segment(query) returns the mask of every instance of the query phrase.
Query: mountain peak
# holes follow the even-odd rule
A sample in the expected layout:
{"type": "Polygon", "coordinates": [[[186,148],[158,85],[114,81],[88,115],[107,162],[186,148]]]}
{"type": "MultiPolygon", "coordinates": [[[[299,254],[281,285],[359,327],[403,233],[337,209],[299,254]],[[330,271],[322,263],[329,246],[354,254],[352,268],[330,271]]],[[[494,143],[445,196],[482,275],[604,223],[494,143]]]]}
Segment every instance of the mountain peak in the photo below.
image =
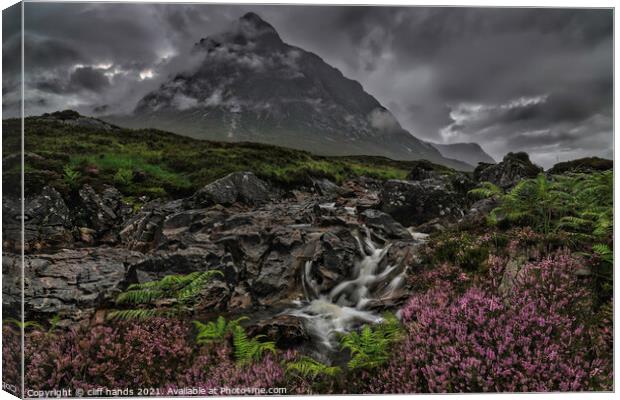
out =
{"type": "Polygon", "coordinates": [[[260,37],[262,40],[267,39],[271,39],[281,43],[281,40],[277,32],[273,26],[264,20],[257,14],[253,12],[248,12],[239,19],[238,28],[239,32],[249,38],[256,38],[260,37]]]}
{"type": "Polygon", "coordinates": [[[265,21],[257,14],[253,12],[248,12],[240,18],[241,21],[245,21],[254,24],[258,26],[263,25],[272,26],[265,21]]]}
{"type": "Polygon", "coordinates": [[[235,21],[225,31],[201,39],[194,49],[202,61],[194,70],[177,76],[146,95],[137,104],[132,117],[136,121],[148,121],[149,126],[155,126],[202,139],[259,142],[306,150],[323,155],[374,155],[404,160],[425,159],[464,169],[472,169],[469,165],[444,158],[436,148],[416,138],[402,128],[394,116],[373,97],[364,91],[359,82],[344,77],[342,73],[314,54],[283,42],[273,26],[251,11],[235,21]]]}

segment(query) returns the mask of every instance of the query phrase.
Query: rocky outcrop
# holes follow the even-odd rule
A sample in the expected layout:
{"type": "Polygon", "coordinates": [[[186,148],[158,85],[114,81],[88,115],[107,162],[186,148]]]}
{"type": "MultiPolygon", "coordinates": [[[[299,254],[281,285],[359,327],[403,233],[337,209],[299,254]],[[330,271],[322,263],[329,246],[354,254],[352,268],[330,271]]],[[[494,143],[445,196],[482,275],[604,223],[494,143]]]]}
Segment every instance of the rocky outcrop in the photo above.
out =
{"type": "MultiPolygon", "coordinates": [[[[26,255],[24,265],[24,302],[27,319],[41,317],[45,320],[58,313],[62,319],[77,320],[90,317],[97,308],[111,306],[116,295],[126,287],[128,267],[140,258],[140,254],[121,248],[103,247],[80,249],[64,249],[51,254],[26,255]]],[[[21,266],[18,257],[5,254],[3,258],[3,278],[7,283],[3,284],[3,305],[10,308],[21,302],[21,266]]]]}
{"type": "Polygon", "coordinates": [[[380,210],[389,214],[397,221],[406,226],[413,226],[422,224],[435,218],[457,219],[463,216],[466,204],[466,196],[459,193],[443,180],[429,179],[428,180],[418,181],[389,180],[384,185],[380,195],[381,201],[380,210]]]}
{"type": "Polygon", "coordinates": [[[273,195],[272,190],[266,182],[260,179],[250,172],[235,172],[213,182],[196,192],[192,199],[196,206],[208,206],[216,204],[226,205],[231,205],[237,202],[249,205],[255,205],[267,202],[273,195]]]}
{"type": "MultiPolygon", "coordinates": [[[[29,252],[52,247],[69,246],[74,240],[72,231],[74,219],[73,213],[69,209],[62,197],[54,188],[46,186],[37,195],[27,198],[24,203],[24,251],[29,252]]],[[[21,202],[17,199],[7,195],[3,200],[3,248],[7,250],[18,250],[21,240],[21,202]]]]}
{"type": "Polygon", "coordinates": [[[93,230],[97,240],[106,243],[113,244],[118,241],[118,227],[128,218],[132,211],[130,206],[123,201],[121,193],[115,188],[111,186],[104,186],[102,190],[98,193],[88,184],[82,187],[78,193],[79,197],[80,215],[78,222],[93,230]]]}
{"type": "Polygon", "coordinates": [[[552,168],[547,171],[550,174],[560,174],[569,172],[580,173],[585,173],[597,171],[605,171],[613,169],[613,160],[596,157],[587,157],[585,158],[562,162],[555,164],[552,168]]]}
{"type": "Polygon", "coordinates": [[[516,153],[508,153],[499,164],[490,164],[480,163],[474,171],[474,179],[479,182],[487,181],[492,183],[505,189],[512,187],[522,179],[535,177],[544,170],[531,162],[527,153],[521,152],[516,153]]]}
{"type": "MultiPolygon", "coordinates": [[[[239,173],[230,175],[202,189],[192,197],[168,202],[159,200],[148,203],[130,217],[117,191],[107,186],[98,192],[88,185],[83,186],[76,201],[77,218],[66,223],[81,240],[75,246],[99,246],[61,250],[53,254],[29,255],[27,261],[29,317],[46,319],[57,313],[70,321],[87,318],[98,309],[110,307],[115,296],[129,284],[155,281],[171,274],[187,274],[195,271],[220,270],[224,274],[207,283],[194,310],[202,315],[218,315],[224,312],[254,314],[266,308],[280,309],[306,297],[302,281],[308,265],[308,277],[315,283],[313,295],[324,295],[353,274],[355,265],[364,255],[358,239],[368,227],[374,240],[380,243],[391,242],[389,262],[398,263],[409,255],[405,251],[415,242],[408,230],[387,213],[378,209],[383,182],[365,178],[346,182],[341,186],[321,180],[312,188],[293,190],[282,196],[252,174],[239,173]],[[114,247],[102,246],[102,239],[110,235],[119,235],[114,247]]],[[[285,342],[291,342],[304,335],[303,326],[290,318],[285,321],[257,321],[259,331],[282,336],[285,342]]],[[[34,206],[46,200],[44,209],[62,210],[61,216],[73,215],[56,192],[48,193],[34,206]]],[[[396,298],[372,305],[377,309],[395,304],[396,298]]],[[[426,187],[430,181],[406,183],[426,187]]],[[[55,226],[63,220],[49,219],[55,226]]]]}

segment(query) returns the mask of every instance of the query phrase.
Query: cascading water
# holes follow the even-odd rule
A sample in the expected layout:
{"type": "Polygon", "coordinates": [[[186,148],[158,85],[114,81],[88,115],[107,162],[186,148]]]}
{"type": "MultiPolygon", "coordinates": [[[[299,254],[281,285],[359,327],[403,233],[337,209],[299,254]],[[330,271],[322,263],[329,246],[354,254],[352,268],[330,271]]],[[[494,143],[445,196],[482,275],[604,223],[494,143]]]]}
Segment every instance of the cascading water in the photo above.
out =
{"type": "Polygon", "coordinates": [[[318,345],[329,351],[333,350],[337,342],[337,333],[346,332],[364,323],[377,323],[382,321],[382,317],[378,314],[366,309],[371,301],[388,298],[401,286],[404,281],[405,270],[398,265],[390,266],[382,262],[390,248],[389,244],[381,248],[376,245],[371,239],[370,231],[366,230],[366,235],[362,240],[357,235],[358,248],[361,258],[355,263],[351,279],[342,282],[336,286],[327,294],[319,294],[318,286],[311,275],[312,262],[308,260],[302,273],[302,283],[306,300],[299,303],[299,308],[285,311],[284,313],[302,318],[305,322],[305,326],[316,340],[318,345]]]}

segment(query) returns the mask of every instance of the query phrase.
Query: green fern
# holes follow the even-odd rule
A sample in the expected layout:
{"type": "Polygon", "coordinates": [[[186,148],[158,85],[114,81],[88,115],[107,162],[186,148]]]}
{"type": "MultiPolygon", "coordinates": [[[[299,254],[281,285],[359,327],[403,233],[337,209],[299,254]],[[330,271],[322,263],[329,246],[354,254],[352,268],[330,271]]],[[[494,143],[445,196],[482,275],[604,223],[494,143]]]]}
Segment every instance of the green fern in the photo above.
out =
{"type": "Polygon", "coordinates": [[[467,193],[471,196],[478,199],[483,199],[490,198],[494,196],[502,196],[504,193],[501,188],[489,182],[482,182],[478,187],[471,190],[467,193]]]}
{"type": "Polygon", "coordinates": [[[340,373],[341,369],[336,366],[328,366],[309,357],[304,356],[298,360],[287,364],[286,369],[287,372],[294,373],[304,378],[316,378],[321,375],[333,377],[340,373]]]}
{"type": "Polygon", "coordinates": [[[127,290],[119,295],[116,300],[117,305],[126,305],[141,306],[138,308],[112,311],[107,315],[111,319],[144,319],[156,316],[178,314],[186,311],[194,302],[208,281],[215,275],[223,276],[222,272],[217,270],[195,272],[185,275],[170,275],[163,277],[162,280],[130,285],[127,290]],[[155,306],[156,301],[169,300],[174,304],[174,308],[148,308],[155,306]]]}
{"type": "Polygon", "coordinates": [[[5,324],[12,324],[16,326],[21,329],[25,330],[30,328],[40,330],[44,330],[43,326],[37,322],[35,321],[21,321],[17,319],[13,318],[8,318],[3,320],[4,325],[5,324]]]}
{"type": "Polygon", "coordinates": [[[167,316],[173,314],[170,310],[164,309],[149,309],[137,308],[139,309],[115,310],[108,313],[108,318],[114,320],[142,320],[156,317],[167,316]]]}
{"type": "Polygon", "coordinates": [[[514,188],[505,194],[500,196],[500,205],[490,213],[489,220],[493,225],[503,220],[511,224],[522,225],[529,225],[536,230],[545,234],[551,233],[556,227],[554,222],[567,215],[571,208],[572,196],[565,189],[560,181],[550,181],[544,174],[540,174],[534,179],[521,180],[514,188]]]}
{"type": "Polygon", "coordinates": [[[612,250],[605,244],[594,244],[592,247],[593,252],[605,263],[612,265],[613,265],[613,250],[612,250]]]}
{"type": "Polygon", "coordinates": [[[394,343],[402,337],[402,333],[400,325],[397,319],[391,315],[386,315],[383,322],[374,326],[365,325],[359,333],[353,332],[346,334],[341,337],[341,348],[350,350],[351,358],[348,364],[349,368],[353,369],[357,368],[372,369],[379,367],[389,360],[389,351],[394,343]]]}
{"type": "Polygon", "coordinates": [[[262,342],[258,340],[266,336],[262,335],[258,335],[253,338],[248,338],[248,337],[244,329],[239,325],[235,325],[232,329],[233,338],[234,354],[238,364],[243,365],[260,360],[263,354],[268,351],[275,354],[276,351],[274,342],[262,342]]]}
{"type": "Polygon", "coordinates": [[[223,340],[228,333],[231,332],[234,327],[238,325],[241,320],[247,319],[247,317],[241,317],[235,320],[227,321],[223,316],[219,316],[216,321],[210,321],[205,324],[198,321],[193,321],[194,324],[198,331],[198,334],[196,340],[198,344],[203,344],[215,342],[223,340]]]}
{"type": "Polygon", "coordinates": [[[80,172],[74,170],[71,166],[67,165],[63,167],[63,179],[69,186],[73,188],[77,186],[79,179],[81,176],[80,172]]]}

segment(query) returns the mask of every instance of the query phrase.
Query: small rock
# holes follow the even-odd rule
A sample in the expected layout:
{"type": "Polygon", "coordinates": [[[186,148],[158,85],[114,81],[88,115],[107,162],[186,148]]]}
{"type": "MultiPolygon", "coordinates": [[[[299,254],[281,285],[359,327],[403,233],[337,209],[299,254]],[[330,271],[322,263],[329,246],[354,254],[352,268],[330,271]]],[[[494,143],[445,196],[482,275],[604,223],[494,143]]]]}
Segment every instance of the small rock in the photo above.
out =
{"type": "Polygon", "coordinates": [[[96,233],[97,232],[93,229],[85,227],[80,227],[78,229],[80,236],[80,240],[85,243],[89,244],[93,244],[95,240],[94,238],[96,233]]]}

